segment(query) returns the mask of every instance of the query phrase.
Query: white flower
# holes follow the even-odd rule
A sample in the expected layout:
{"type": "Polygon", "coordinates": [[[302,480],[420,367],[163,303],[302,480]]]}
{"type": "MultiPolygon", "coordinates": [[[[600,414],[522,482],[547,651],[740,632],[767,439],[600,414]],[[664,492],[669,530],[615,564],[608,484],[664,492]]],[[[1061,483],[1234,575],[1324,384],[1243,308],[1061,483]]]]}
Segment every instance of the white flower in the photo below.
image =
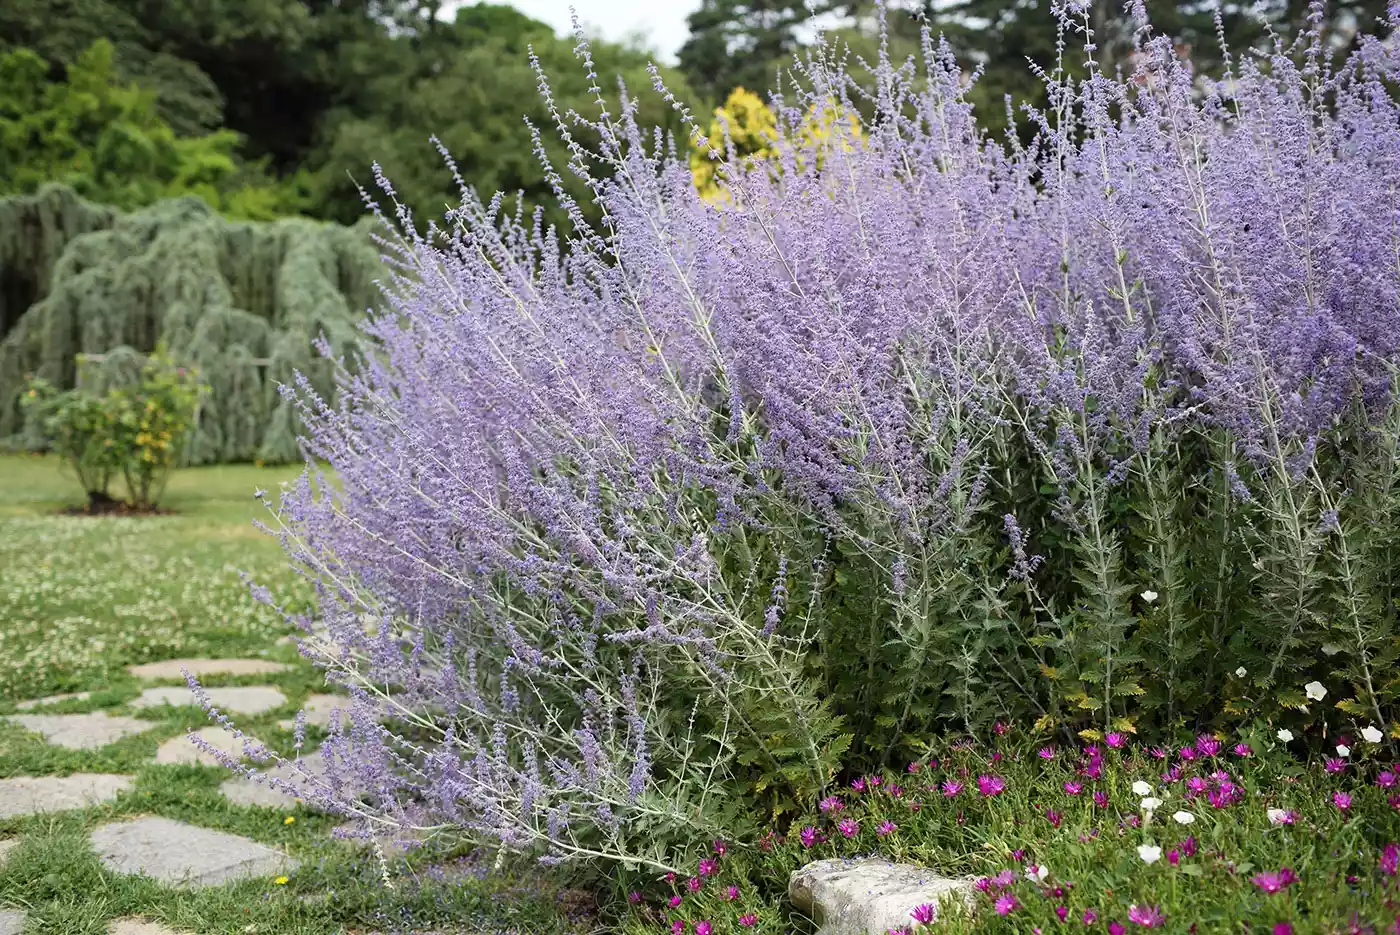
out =
{"type": "Polygon", "coordinates": [[[1306,695],[1310,700],[1317,701],[1323,700],[1327,694],[1327,689],[1318,681],[1314,680],[1304,686],[1306,695]]]}
{"type": "Polygon", "coordinates": [[[1131,788],[1134,794],[1141,796],[1147,796],[1152,792],[1152,788],[1146,781],[1138,780],[1133,783],[1131,788]]]}
{"type": "Polygon", "coordinates": [[[1247,670],[1242,666],[1236,669],[1234,674],[1238,677],[1243,679],[1247,674],[1247,670]]]}
{"type": "Polygon", "coordinates": [[[1338,744],[1336,748],[1337,756],[1344,758],[1349,757],[1350,749],[1347,745],[1338,744]]]}
{"type": "Polygon", "coordinates": [[[1153,845],[1145,844],[1138,846],[1137,850],[1141,860],[1145,863],[1152,864],[1159,860],[1162,852],[1161,847],[1153,845]]]}
{"type": "Polygon", "coordinates": [[[1327,656],[1331,656],[1335,655],[1341,651],[1341,647],[1331,643],[1325,643],[1320,647],[1322,652],[1327,656]]]}
{"type": "Polygon", "coordinates": [[[1049,873],[1048,867],[1041,865],[1033,865],[1029,866],[1025,873],[1026,879],[1037,882],[1042,882],[1048,877],[1049,873]]]}
{"type": "Polygon", "coordinates": [[[1271,808],[1266,811],[1267,817],[1271,825],[1282,825],[1286,816],[1286,810],[1278,808],[1271,808]]]}
{"type": "Polygon", "coordinates": [[[1379,743],[1383,738],[1383,734],[1379,729],[1372,725],[1361,730],[1361,735],[1368,743],[1379,743]]]}
{"type": "Polygon", "coordinates": [[[1162,805],[1162,800],[1155,797],[1146,797],[1141,800],[1140,807],[1146,811],[1153,811],[1162,805]]]}
{"type": "Polygon", "coordinates": [[[1159,596],[1157,592],[1149,589],[1141,592],[1141,598],[1147,603],[1153,603],[1159,596]]]}
{"type": "Polygon", "coordinates": [[[1294,738],[1293,732],[1285,728],[1278,731],[1277,734],[1278,739],[1286,743],[1291,742],[1294,738]]]}
{"type": "Polygon", "coordinates": [[[1187,825],[1191,824],[1196,820],[1192,813],[1185,811],[1178,811],[1173,814],[1173,818],[1178,824],[1187,825]]]}

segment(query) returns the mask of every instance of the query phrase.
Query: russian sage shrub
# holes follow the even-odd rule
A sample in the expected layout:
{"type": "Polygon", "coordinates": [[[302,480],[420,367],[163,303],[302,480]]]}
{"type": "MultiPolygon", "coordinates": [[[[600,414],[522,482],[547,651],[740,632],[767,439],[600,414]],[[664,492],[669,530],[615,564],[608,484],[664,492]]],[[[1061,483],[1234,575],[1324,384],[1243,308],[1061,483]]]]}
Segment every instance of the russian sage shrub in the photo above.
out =
{"type": "Polygon", "coordinates": [[[1032,132],[995,141],[980,132],[952,55],[927,35],[921,61],[874,63],[874,85],[857,86],[830,50],[817,51],[774,105],[780,139],[766,161],[709,149],[728,198],[700,198],[682,145],[638,126],[626,92],[591,115],[554,114],[573,159],[549,174],[574,227],[561,231],[463,187],[461,205],[424,233],[398,208],[385,306],[364,327],[381,352],[342,380],[334,405],[301,387],[306,452],[335,471],[310,470],[278,508],[284,545],[319,590],[305,645],[358,700],[324,746],[332,771],[311,790],[371,827],[449,828],[552,860],[603,858],[674,870],[682,842],[713,834],[743,841],[764,818],[808,804],[842,773],[896,761],[934,730],[980,730],[998,719],[1030,717],[1045,731],[1157,733],[1247,716],[1297,726],[1310,680],[1330,686],[1326,716],[1383,724],[1394,710],[1399,482],[1395,368],[1400,356],[1400,111],[1392,94],[1397,61],[1390,41],[1371,40],[1336,64],[1316,34],[1206,82],[1143,22],[1132,72],[1112,78],[1093,59],[1046,72],[1049,108],[1021,114],[1032,132]],[[861,132],[833,146],[802,132],[810,113],[862,113],[861,132]],[[590,228],[558,180],[564,170],[588,180],[604,221],[590,228]]]}

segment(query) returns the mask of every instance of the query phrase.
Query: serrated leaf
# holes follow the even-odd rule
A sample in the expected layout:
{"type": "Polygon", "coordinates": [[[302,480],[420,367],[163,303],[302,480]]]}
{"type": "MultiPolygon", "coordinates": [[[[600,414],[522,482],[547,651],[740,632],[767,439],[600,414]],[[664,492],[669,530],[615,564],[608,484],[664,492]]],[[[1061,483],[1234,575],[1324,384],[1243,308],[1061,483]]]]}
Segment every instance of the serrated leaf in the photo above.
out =
{"type": "Polygon", "coordinates": [[[1353,716],[1359,717],[1363,717],[1367,715],[1368,711],[1367,707],[1361,702],[1354,698],[1340,700],[1336,703],[1335,707],[1344,712],[1353,716]]]}
{"type": "Polygon", "coordinates": [[[1085,740],[1095,742],[1103,740],[1103,734],[1095,728],[1086,728],[1078,731],[1078,736],[1085,740]]]}

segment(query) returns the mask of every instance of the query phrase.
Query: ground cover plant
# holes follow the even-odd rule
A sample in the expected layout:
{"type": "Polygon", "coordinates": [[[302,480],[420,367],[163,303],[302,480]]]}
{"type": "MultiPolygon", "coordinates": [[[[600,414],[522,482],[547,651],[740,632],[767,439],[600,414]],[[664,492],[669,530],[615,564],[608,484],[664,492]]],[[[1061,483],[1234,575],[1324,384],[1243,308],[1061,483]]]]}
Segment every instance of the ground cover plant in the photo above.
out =
{"type": "Polygon", "coordinates": [[[999,724],[989,743],[962,737],[933,743],[902,770],[856,776],[782,831],[770,827],[751,849],[716,840],[682,874],[637,876],[625,888],[628,917],[618,930],[628,933],[772,933],[792,931],[785,899],[789,873],[811,860],[872,856],[914,863],[975,881],[971,904],[912,905],[906,932],[1201,931],[1292,933],[1393,932],[1400,923],[1400,792],[1393,749],[1379,734],[1337,735],[1326,752],[1300,757],[1297,738],[1256,731],[1195,737],[1173,747],[1143,745],[1123,733],[1110,733],[1103,742],[1057,745],[1025,730],[999,724]]]}
{"type": "Polygon", "coordinates": [[[865,63],[872,85],[854,83],[835,52],[818,52],[773,102],[778,138],[761,160],[710,147],[727,199],[699,196],[687,152],[638,126],[630,95],[587,116],[554,111],[565,141],[582,121],[602,141],[603,173],[580,147],[563,171],[588,179],[605,222],[593,227],[559,186],[575,225],[560,231],[468,191],[442,227],[420,237],[402,208],[389,307],[366,326],[383,351],[329,403],[300,388],[309,451],[336,469],[334,489],[310,472],[277,506],[285,547],[316,588],[316,618],[338,645],[319,661],[358,695],[362,713],[326,741],[343,777],[374,794],[352,802],[324,781],[300,788],[362,821],[451,830],[541,857],[683,873],[697,837],[754,846],[768,818],[784,825],[851,777],[909,761],[922,737],[1024,722],[1059,744],[1126,734],[1151,743],[1211,730],[1289,731],[1315,748],[1338,732],[1392,731],[1396,690],[1400,411],[1396,393],[1400,268],[1395,261],[1400,132],[1394,43],[1371,38],[1337,62],[1317,29],[1276,43],[1272,56],[1232,61],[1221,82],[1199,74],[1139,14],[1135,69],[1119,77],[1100,71],[1083,8],[1059,7],[1062,61],[1045,63],[1049,109],[1018,112],[1033,140],[986,138],[965,99],[967,78],[930,34],[918,61],[865,63]],[[861,131],[832,139],[802,133],[813,113],[861,114],[861,131]],[[369,723],[375,704],[394,713],[386,730],[369,723]]]}
{"type": "MultiPolygon", "coordinates": [[[[159,747],[209,724],[197,704],[139,708],[129,706],[146,683],[128,673],[125,666],[171,658],[253,658],[289,664],[290,670],[271,674],[205,677],[207,686],[269,684],[283,692],[287,704],[243,720],[247,731],[286,756],[298,750],[290,723],[311,693],[326,691],[324,678],[284,640],[289,629],[278,616],[253,600],[240,573],[249,572],[284,600],[302,606],[310,593],[286,566],[274,541],[254,528],[256,487],[275,488],[295,475],[291,469],[228,465],[175,471],[164,501],[172,512],[156,516],[74,516],[63,512],[80,501],[77,487],[56,456],[0,456],[0,780],[92,773],[131,775],[131,785],[108,804],[0,819],[0,909],[25,909],[29,935],[105,935],[113,919],[141,915],[181,931],[304,935],[434,929],[446,933],[583,933],[595,925],[575,892],[510,863],[502,867],[458,842],[428,842],[420,848],[376,858],[372,850],[332,834],[341,819],[297,805],[258,807],[237,805],[220,792],[228,770],[216,765],[154,762],[159,747]],[[100,863],[86,834],[105,822],[154,814],[275,846],[302,862],[291,874],[186,890],[110,870],[100,863]],[[16,713],[54,715],[101,711],[147,721],[148,728],[94,749],[65,749],[5,718],[16,713]],[[91,694],[23,711],[15,706],[24,699],[83,690],[91,694]]],[[[302,751],[313,750],[324,729],[310,726],[301,735],[302,751]]]]}

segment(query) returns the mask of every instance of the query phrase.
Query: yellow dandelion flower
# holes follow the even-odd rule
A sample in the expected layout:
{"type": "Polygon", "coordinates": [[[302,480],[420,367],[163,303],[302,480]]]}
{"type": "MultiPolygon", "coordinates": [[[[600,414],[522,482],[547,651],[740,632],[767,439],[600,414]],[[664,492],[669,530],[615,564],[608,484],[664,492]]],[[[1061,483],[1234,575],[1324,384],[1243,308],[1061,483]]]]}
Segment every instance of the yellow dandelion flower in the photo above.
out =
{"type": "Polygon", "coordinates": [[[289,825],[293,824],[296,820],[294,816],[288,816],[284,817],[284,825],[289,825]]]}
{"type": "Polygon", "coordinates": [[[286,885],[289,881],[289,877],[284,875],[278,877],[273,881],[277,885],[286,885]]]}

